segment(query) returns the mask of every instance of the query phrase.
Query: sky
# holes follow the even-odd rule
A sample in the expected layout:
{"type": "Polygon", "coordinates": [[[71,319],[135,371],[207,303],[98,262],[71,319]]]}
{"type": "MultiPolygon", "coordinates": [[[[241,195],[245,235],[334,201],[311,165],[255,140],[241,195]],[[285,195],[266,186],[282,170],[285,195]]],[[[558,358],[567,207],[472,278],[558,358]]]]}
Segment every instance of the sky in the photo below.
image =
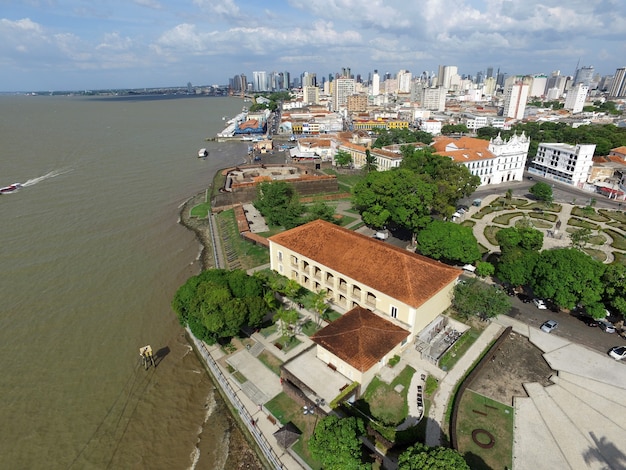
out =
{"type": "Polygon", "coordinates": [[[473,75],[490,67],[509,75],[560,72],[565,75],[574,75],[577,64],[591,66],[601,75],[612,75],[616,68],[626,66],[626,0],[398,0],[101,0],[0,0],[0,91],[83,90],[177,86],[227,84],[229,78],[244,73],[250,81],[253,71],[290,72],[292,78],[306,71],[321,77],[348,67],[365,78],[375,69],[393,74],[404,68],[417,76],[424,71],[436,73],[439,65],[456,65],[459,73],[473,75]]]}

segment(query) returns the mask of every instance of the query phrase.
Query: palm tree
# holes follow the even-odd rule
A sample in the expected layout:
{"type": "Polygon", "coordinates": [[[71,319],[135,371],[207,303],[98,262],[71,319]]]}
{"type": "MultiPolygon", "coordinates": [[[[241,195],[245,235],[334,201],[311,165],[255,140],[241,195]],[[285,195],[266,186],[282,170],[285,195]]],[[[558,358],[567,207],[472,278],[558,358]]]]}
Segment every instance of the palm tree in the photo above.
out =
{"type": "Polygon", "coordinates": [[[323,289],[316,293],[313,299],[313,307],[317,315],[317,326],[320,327],[322,320],[327,320],[328,318],[329,304],[328,306],[327,300],[328,290],[323,289]]]}

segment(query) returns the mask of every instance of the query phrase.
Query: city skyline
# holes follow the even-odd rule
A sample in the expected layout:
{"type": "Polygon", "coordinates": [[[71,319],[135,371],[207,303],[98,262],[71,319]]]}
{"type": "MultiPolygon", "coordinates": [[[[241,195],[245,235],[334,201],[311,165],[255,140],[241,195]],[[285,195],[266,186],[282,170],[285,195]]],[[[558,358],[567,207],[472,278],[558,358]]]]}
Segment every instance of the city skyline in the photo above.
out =
{"type": "Polygon", "coordinates": [[[609,76],[626,64],[618,62],[626,55],[626,4],[612,0],[572,1],[565,4],[556,0],[536,1],[504,0],[500,1],[460,0],[453,3],[443,0],[422,2],[333,0],[306,2],[300,0],[259,2],[228,0],[113,0],[104,4],[90,4],[77,0],[62,0],[45,2],[5,0],[0,18],[0,91],[69,90],[185,86],[189,81],[195,85],[226,85],[229,78],[242,73],[250,77],[255,70],[288,72],[295,77],[306,71],[322,76],[350,67],[353,74],[365,77],[374,70],[394,75],[405,68],[417,76],[424,72],[436,74],[439,65],[455,65],[461,75],[474,75],[492,68],[511,75],[560,72],[565,75],[574,75],[577,66],[593,66],[596,73],[609,76]]]}

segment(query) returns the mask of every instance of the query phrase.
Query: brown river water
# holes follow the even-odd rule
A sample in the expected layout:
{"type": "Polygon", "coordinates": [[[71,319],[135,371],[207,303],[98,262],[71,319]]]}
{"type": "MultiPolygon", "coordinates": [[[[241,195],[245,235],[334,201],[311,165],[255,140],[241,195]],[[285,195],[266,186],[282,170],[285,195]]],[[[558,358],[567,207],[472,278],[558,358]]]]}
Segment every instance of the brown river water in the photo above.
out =
{"type": "Polygon", "coordinates": [[[192,97],[139,99],[34,96],[0,96],[0,187],[16,182],[25,184],[19,192],[0,196],[0,346],[2,369],[0,373],[0,468],[13,469],[205,469],[236,468],[247,446],[199,360],[191,350],[170,306],[174,292],[188,277],[199,272],[199,245],[193,234],[177,223],[181,203],[207,187],[217,169],[244,161],[246,144],[205,142],[225,126],[223,116],[234,117],[244,104],[237,98],[192,97]],[[139,363],[139,347],[149,344],[157,354],[157,367],[146,371],[139,363]],[[207,159],[196,158],[200,147],[207,147],[211,153],[207,159]]]}

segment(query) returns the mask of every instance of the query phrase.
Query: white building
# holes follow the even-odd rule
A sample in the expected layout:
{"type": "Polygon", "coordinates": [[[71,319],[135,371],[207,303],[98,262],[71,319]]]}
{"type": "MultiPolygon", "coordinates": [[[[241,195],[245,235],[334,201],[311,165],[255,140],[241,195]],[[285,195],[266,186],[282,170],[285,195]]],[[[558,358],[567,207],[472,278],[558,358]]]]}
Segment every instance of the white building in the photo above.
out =
{"type": "Polygon", "coordinates": [[[566,102],[565,100],[564,108],[571,111],[573,114],[582,112],[589,89],[589,87],[583,83],[579,83],[571,88],[567,93],[566,102]]]}
{"type": "Polygon", "coordinates": [[[409,93],[411,89],[412,73],[406,70],[399,70],[397,77],[397,91],[401,93],[409,93]]]}
{"type": "MultiPolygon", "coordinates": [[[[529,90],[529,86],[520,81],[513,80],[509,81],[507,78],[507,83],[505,84],[504,97],[504,111],[503,115],[510,118],[514,118],[519,120],[523,119],[527,101],[529,90]]],[[[510,77],[514,79],[517,77],[510,77]]]]}
{"type": "Polygon", "coordinates": [[[520,136],[514,135],[508,140],[503,140],[499,135],[488,142],[481,139],[466,137],[455,139],[447,137],[438,137],[432,145],[435,149],[437,154],[450,157],[456,162],[466,166],[471,174],[479,177],[481,181],[480,186],[484,186],[503,183],[511,181],[522,181],[524,169],[530,143],[530,139],[523,132],[520,136]]]}
{"type": "Polygon", "coordinates": [[[533,159],[530,171],[545,177],[570,184],[581,186],[586,182],[593,163],[592,159],[595,151],[595,144],[587,144],[571,145],[563,143],[540,143],[537,152],[536,157],[533,159]]]}
{"type": "Polygon", "coordinates": [[[303,89],[303,102],[309,104],[319,104],[319,88],[315,86],[304,86],[303,89]]]}
{"type": "Polygon", "coordinates": [[[440,135],[442,127],[442,122],[437,120],[429,119],[420,121],[420,130],[427,132],[433,135],[440,135]]]}
{"type": "Polygon", "coordinates": [[[337,78],[333,83],[333,110],[336,111],[341,108],[346,106],[348,96],[355,94],[355,80],[348,78],[337,78]]]}
{"type": "Polygon", "coordinates": [[[447,91],[447,89],[442,87],[431,88],[423,87],[421,90],[421,95],[420,100],[422,104],[422,108],[441,112],[445,110],[445,102],[447,91]]]}
{"type": "Polygon", "coordinates": [[[374,96],[378,96],[380,93],[380,77],[377,70],[375,70],[373,75],[372,78],[372,90],[371,94],[374,96]]]}

